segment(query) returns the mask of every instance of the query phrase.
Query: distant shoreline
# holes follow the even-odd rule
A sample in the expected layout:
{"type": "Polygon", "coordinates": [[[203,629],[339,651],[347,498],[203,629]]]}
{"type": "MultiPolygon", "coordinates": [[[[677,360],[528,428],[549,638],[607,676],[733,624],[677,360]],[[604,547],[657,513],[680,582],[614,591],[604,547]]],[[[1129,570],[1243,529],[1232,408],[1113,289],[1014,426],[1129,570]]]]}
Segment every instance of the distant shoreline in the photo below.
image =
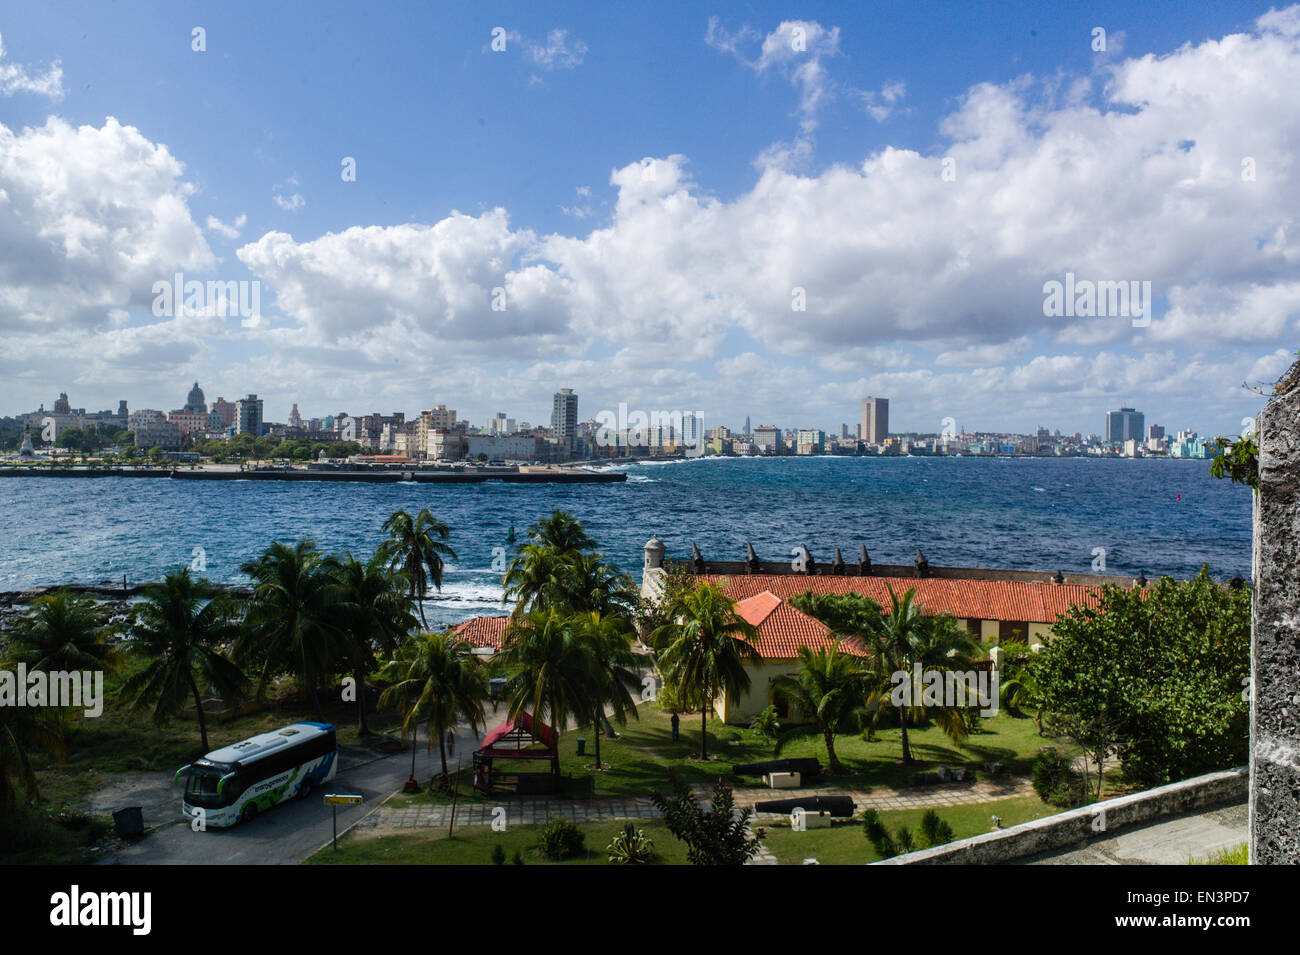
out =
{"type": "Polygon", "coordinates": [[[108,467],[0,467],[0,477],[93,478],[162,478],[197,481],[225,480],[315,482],[404,483],[437,484],[475,484],[490,481],[543,484],[616,483],[626,481],[627,475],[621,472],[588,470],[576,468],[514,468],[378,469],[328,469],[258,468],[244,470],[212,467],[193,469],[140,469],[108,467]]]}

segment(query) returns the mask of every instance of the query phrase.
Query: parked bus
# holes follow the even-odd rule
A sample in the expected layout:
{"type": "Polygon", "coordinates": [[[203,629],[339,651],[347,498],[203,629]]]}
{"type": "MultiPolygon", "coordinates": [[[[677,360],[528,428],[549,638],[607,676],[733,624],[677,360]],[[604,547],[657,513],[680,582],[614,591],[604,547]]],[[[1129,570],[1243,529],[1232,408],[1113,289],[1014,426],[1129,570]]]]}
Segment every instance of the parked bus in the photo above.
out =
{"type": "Polygon", "coordinates": [[[233,826],[292,797],[305,798],[313,788],[336,776],[338,759],[336,732],[331,723],[300,722],[214,751],[177,771],[175,780],[188,773],[183,798],[183,811],[186,816],[202,818],[205,825],[217,827],[233,826]]]}

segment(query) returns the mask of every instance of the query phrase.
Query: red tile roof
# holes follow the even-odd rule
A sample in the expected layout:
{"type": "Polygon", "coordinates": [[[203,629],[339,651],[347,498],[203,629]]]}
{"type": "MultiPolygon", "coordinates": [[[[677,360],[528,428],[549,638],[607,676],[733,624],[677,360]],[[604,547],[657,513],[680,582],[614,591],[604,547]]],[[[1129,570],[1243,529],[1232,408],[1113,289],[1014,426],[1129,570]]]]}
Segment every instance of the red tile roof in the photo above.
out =
{"type": "Polygon", "coordinates": [[[785,600],[809,591],[822,594],[858,593],[873,599],[888,611],[891,605],[888,587],[901,597],[909,588],[916,591],[916,600],[928,614],[946,613],[958,618],[1042,623],[1051,624],[1072,605],[1096,606],[1100,604],[1100,590],[1085,585],[1044,582],[925,578],[894,578],[870,576],[797,575],[706,575],[694,575],[700,582],[723,583],[725,592],[734,600],[741,601],[766,592],[785,600]]]}
{"type": "Polygon", "coordinates": [[[477,616],[461,623],[454,628],[455,634],[477,647],[485,647],[500,651],[503,645],[504,632],[509,621],[509,616],[477,616]]]}
{"type": "Polygon", "coordinates": [[[840,641],[825,624],[803,613],[768,590],[737,601],[736,613],[758,629],[758,638],[754,645],[763,659],[798,659],[798,648],[806,646],[814,651],[838,645],[842,651],[857,656],[865,655],[864,650],[855,637],[840,641]]]}

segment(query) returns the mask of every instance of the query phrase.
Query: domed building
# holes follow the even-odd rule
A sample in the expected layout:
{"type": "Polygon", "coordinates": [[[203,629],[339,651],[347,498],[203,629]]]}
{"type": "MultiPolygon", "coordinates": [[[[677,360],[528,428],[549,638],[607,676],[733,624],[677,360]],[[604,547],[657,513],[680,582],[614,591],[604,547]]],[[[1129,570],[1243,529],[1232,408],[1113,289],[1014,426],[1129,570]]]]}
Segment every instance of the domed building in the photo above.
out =
{"type": "Polygon", "coordinates": [[[187,397],[187,400],[183,412],[191,414],[206,414],[207,408],[204,393],[196,380],[187,397]]]}

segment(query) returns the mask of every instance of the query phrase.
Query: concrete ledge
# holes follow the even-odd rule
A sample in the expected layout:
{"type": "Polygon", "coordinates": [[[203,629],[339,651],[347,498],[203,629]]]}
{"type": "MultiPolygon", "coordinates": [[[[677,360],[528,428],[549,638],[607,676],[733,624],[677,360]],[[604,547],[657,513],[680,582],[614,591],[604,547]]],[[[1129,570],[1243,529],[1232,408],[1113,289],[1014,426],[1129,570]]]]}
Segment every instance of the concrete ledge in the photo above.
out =
{"type": "Polygon", "coordinates": [[[1001,830],[880,861],[876,865],[941,864],[1000,864],[1044,852],[1082,844],[1094,838],[1154,819],[1198,809],[1245,801],[1248,793],[1249,767],[1244,767],[1213,773],[1071,810],[1001,830]]]}

